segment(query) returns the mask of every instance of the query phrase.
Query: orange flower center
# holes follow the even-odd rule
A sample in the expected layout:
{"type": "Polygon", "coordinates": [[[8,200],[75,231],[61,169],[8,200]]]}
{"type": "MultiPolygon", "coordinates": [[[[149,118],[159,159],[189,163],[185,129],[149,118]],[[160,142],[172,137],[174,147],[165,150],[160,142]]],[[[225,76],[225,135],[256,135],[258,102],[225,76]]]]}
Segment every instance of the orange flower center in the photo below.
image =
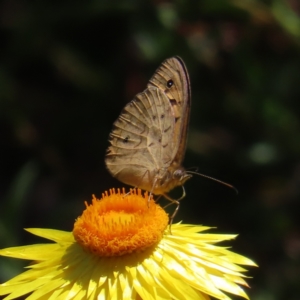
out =
{"type": "Polygon", "coordinates": [[[156,204],[151,195],[150,199],[147,191],[143,197],[140,189],[131,189],[130,193],[126,194],[124,187],[121,194],[120,189],[116,194],[115,189],[111,189],[109,194],[105,191],[100,201],[93,196],[92,205],[88,205],[85,201],[86,208],[82,215],[76,221],[74,225],[73,234],[77,242],[94,254],[101,256],[119,256],[130,253],[142,251],[160,241],[168,224],[168,216],[162,208],[156,204]]]}

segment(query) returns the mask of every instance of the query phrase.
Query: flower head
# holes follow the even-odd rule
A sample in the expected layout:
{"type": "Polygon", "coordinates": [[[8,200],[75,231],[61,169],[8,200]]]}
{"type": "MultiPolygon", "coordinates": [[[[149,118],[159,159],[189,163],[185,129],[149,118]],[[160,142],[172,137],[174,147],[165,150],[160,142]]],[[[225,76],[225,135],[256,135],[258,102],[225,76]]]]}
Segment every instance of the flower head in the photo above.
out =
{"type": "Polygon", "coordinates": [[[100,201],[94,198],[91,205],[86,205],[86,209],[76,221],[72,232],[67,232],[48,229],[27,229],[30,233],[52,240],[53,244],[42,244],[2,249],[0,255],[36,261],[25,272],[0,285],[0,295],[9,295],[4,299],[14,299],[22,295],[31,294],[28,299],[167,299],[207,299],[212,296],[218,299],[231,299],[225,292],[238,295],[249,299],[240,285],[247,285],[244,279],[246,270],[238,265],[256,266],[251,260],[215,244],[222,241],[233,239],[235,235],[214,234],[204,233],[209,227],[180,224],[172,224],[172,235],[167,227],[168,218],[163,209],[152,200],[148,201],[148,194],[142,195],[140,190],[133,190],[128,194],[112,191],[105,193],[100,201]]]}

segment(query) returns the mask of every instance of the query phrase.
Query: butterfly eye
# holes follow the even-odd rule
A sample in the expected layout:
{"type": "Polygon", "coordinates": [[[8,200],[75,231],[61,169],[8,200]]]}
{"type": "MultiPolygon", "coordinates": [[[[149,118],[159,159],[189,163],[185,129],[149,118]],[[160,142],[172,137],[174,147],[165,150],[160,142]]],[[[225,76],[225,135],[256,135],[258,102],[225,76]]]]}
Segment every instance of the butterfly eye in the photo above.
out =
{"type": "Polygon", "coordinates": [[[180,169],[176,169],[178,170],[175,170],[173,174],[173,178],[178,179],[176,180],[181,180],[182,176],[186,174],[185,173],[184,170],[180,169]]]}
{"type": "Polygon", "coordinates": [[[167,81],[167,87],[170,88],[172,87],[174,83],[172,79],[171,79],[167,81]]]}

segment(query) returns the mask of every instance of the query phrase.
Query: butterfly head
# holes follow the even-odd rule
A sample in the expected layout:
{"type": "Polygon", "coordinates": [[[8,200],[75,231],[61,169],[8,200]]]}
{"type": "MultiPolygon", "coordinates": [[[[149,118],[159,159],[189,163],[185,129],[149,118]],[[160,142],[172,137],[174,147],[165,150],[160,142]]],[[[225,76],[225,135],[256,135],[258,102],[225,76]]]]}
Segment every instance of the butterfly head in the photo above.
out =
{"type": "Polygon", "coordinates": [[[176,184],[180,186],[182,185],[189,179],[193,176],[192,175],[187,173],[185,169],[183,168],[179,168],[175,170],[172,175],[173,179],[174,180],[179,184],[176,184]]]}
{"type": "Polygon", "coordinates": [[[177,186],[183,186],[186,181],[192,177],[192,175],[187,173],[185,169],[181,167],[170,166],[168,169],[161,178],[158,183],[159,186],[157,188],[161,191],[157,194],[159,194],[167,193],[177,186]]]}

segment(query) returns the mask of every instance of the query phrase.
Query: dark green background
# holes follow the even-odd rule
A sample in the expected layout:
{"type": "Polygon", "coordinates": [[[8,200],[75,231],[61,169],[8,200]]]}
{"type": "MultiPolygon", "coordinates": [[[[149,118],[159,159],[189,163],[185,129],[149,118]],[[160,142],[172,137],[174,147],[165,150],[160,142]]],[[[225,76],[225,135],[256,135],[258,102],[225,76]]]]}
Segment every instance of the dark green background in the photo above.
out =
{"type": "MultiPolygon", "coordinates": [[[[299,299],[300,289],[300,135],[299,107],[300,95],[300,6],[298,1],[289,0],[241,1],[224,1],[216,0],[164,2],[160,1],[59,1],[6,1],[0,5],[0,58],[0,248],[44,241],[23,231],[23,227],[38,227],[71,230],[74,221],[84,208],[83,200],[91,200],[91,194],[99,195],[108,188],[124,186],[109,175],[105,168],[104,157],[108,144],[107,139],[113,123],[126,103],[145,88],[148,79],[164,59],[179,54],[185,61],[190,74],[192,87],[192,106],[188,146],[184,164],[187,168],[198,167],[199,172],[232,183],[239,191],[237,197],[232,189],[200,177],[194,177],[185,184],[187,195],[175,220],[218,227],[214,232],[239,234],[238,240],[225,244],[233,246],[233,250],[253,259],[260,267],[250,269],[249,294],[253,300],[299,299]]],[[[1,258],[0,278],[2,282],[20,272],[24,263],[11,259],[1,258]]],[[[181,194],[180,190],[171,194],[175,197],[181,194]]]]}

